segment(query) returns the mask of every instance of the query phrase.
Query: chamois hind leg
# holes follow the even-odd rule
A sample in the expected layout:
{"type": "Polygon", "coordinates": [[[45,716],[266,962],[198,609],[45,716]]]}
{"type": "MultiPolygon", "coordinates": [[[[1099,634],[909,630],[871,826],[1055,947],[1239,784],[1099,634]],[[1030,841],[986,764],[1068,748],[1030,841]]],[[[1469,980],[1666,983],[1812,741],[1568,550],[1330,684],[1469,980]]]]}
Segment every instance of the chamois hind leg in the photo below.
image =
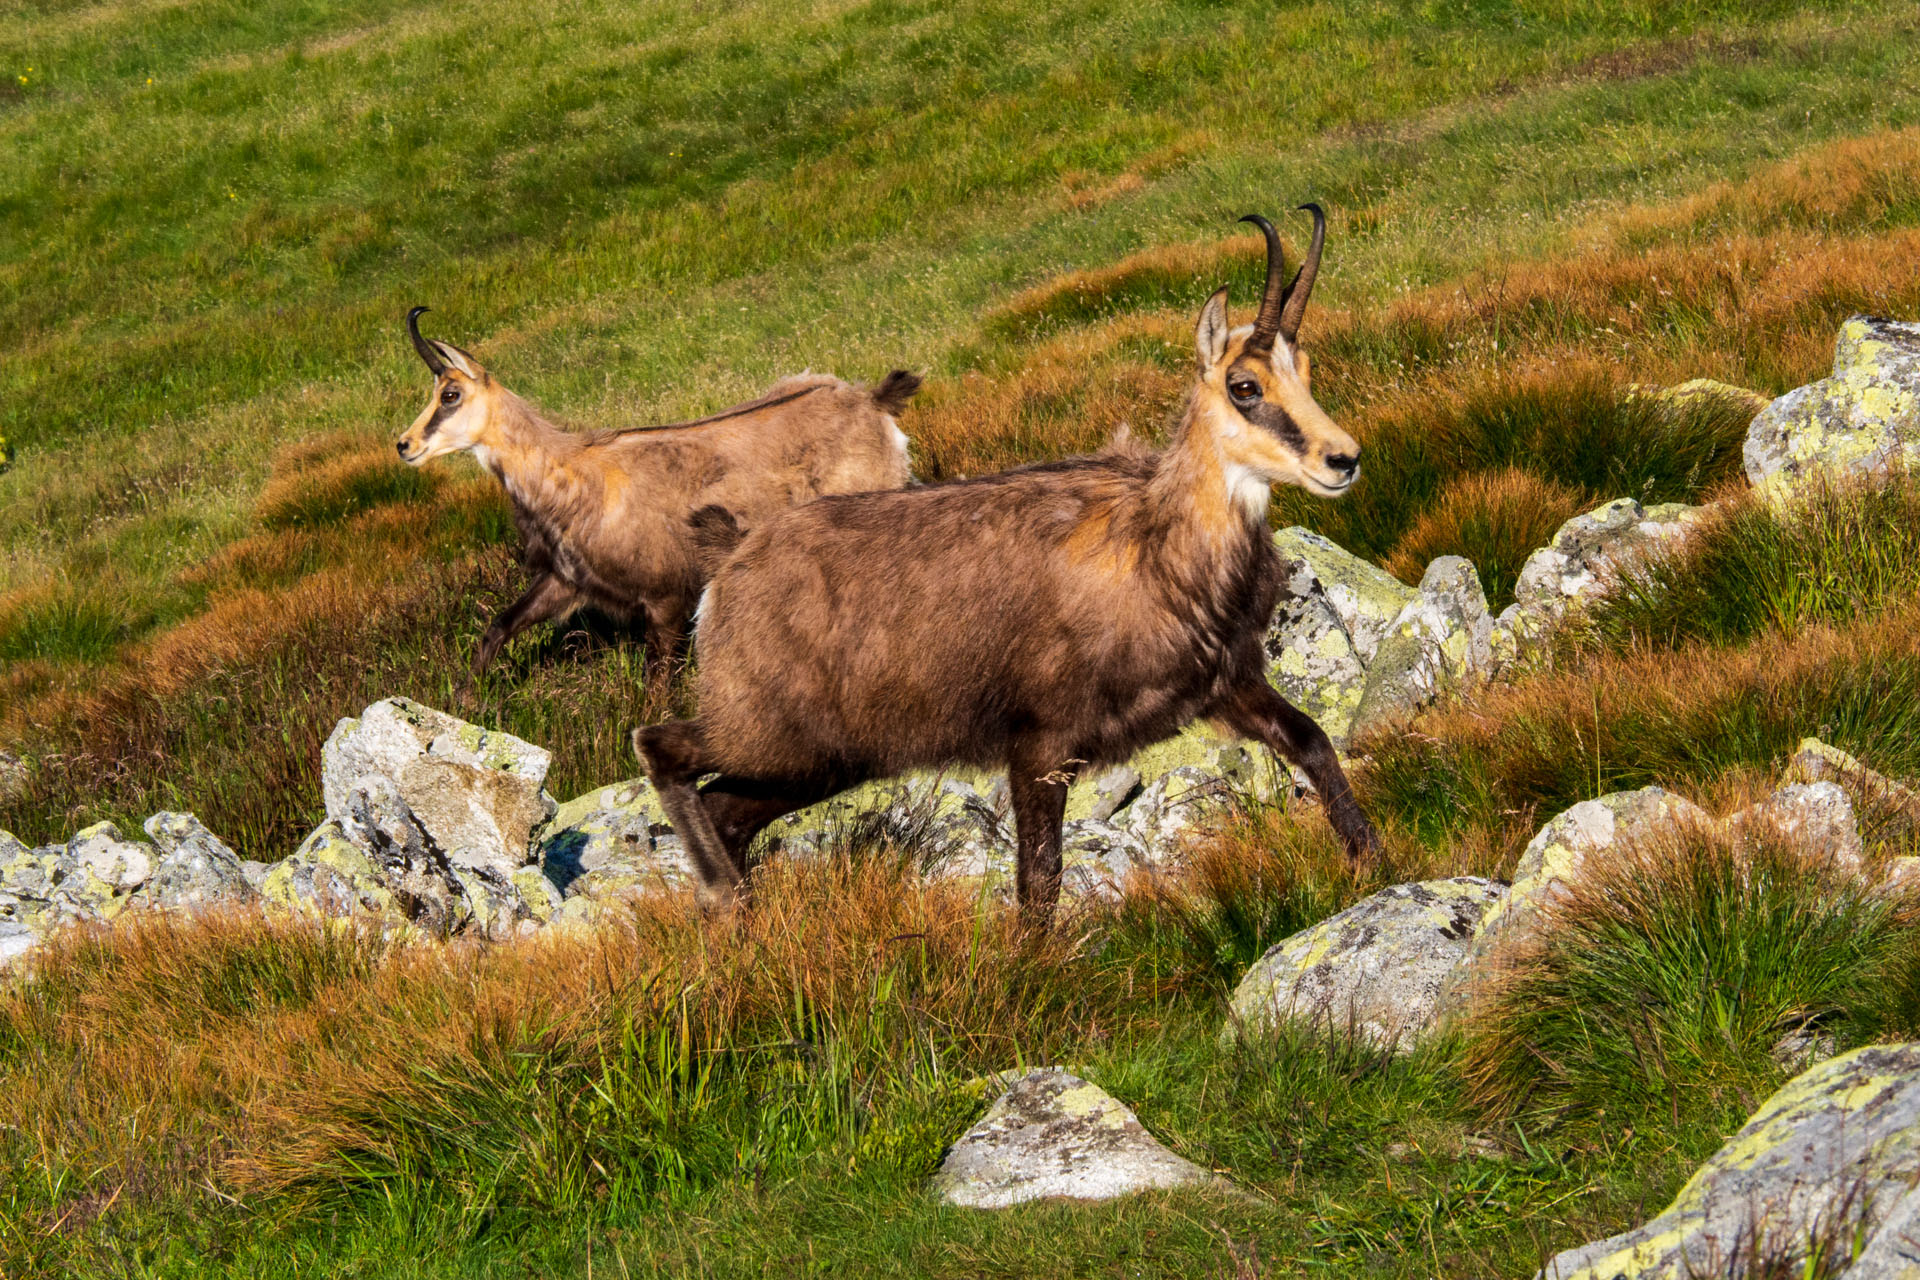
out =
{"type": "Polygon", "coordinates": [[[555,575],[547,573],[538,576],[524,594],[495,618],[484,633],[472,666],[468,687],[480,677],[506,643],[529,627],[568,612],[579,603],[578,593],[555,575]]]}
{"type": "Polygon", "coordinates": [[[1349,781],[1326,734],[1312,718],[1299,710],[1259,677],[1237,688],[1208,713],[1240,735],[1260,741],[1271,750],[1302,769],[1320,797],[1332,825],[1345,844],[1350,858],[1372,857],[1381,847],[1380,839],[1354,797],[1349,781]]]}
{"type": "Polygon", "coordinates": [[[781,779],[764,780],[722,775],[700,789],[702,801],[719,837],[742,877],[748,872],[747,854],[754,838],[772,821],[815,803],[854,784],[843,780],[781,779]]]}
{"type": "Polygon", "coordinates": [[[702,901],[720,905],[731,903],[741,891],[744,870],[734,862],[695,785],[700,776],[716,771],[709,761],[698,720],[679,720],[633,730],[632,746],[660,798],[674,832],[680,837],[700,878],[702,901]]]}
{"type": "Polygon", "coordinates": [[[1062,868],[1062,829],[1069,788],[1077,770],[1074,763],[1063,759],[1065,752],[1048,752],[1033,744],[1016,744],[1009,757],[1008,775],[1010,795],[1015,818],[1017,850],[1016,890],[1023,917],[1030,926],[1045,928],[1050,924],[1058,899],[1062,868]]]}

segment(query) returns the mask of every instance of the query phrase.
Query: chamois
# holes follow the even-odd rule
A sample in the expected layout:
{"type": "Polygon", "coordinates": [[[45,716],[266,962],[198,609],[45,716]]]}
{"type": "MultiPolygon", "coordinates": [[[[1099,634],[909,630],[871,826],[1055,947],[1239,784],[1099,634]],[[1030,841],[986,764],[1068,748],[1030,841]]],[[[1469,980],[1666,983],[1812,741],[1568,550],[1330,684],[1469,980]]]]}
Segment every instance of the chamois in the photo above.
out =
{"type": "Polygon", "coordinates": [[[501,482],[512,504],[532,585],[493,620],[479,643],[470,678],[478,679],[503,645],[526,628],[588,604],[644,628],[646,684],[653,693],[664,692],[700,591],[715,562],[714,543],[733,538],[785,507],[827,494],[898,488],[908,482],[908,442],[894,419],[920,385],[920,378],[898,369],[870,390],[828,376],[804,374],[778,381],[764,396],[691,422],[585,433],[561,430],[496,381],[470,353],[446,343],[421,337],[416,306],[405,319],[413,344],[435,378],[432,401],[395,444],[401,459],[416,466],[441,455],[468,449],[501,482]]]}
{"type": "Polygon", "coordinates": [[[709,901],[727,902],[743,885],[749,841],[772,819],[870,778],[947,764],[1006,765],[1017,832],[1017,891],[1024,915],[1037,926],[1050,921],[1059,890],[1063,815],[1069,784],[1080,769],[1119,761],[1203,716],[1267,746],[1305,771],[1353,858],[1379,846],[1324,732],[1264,679],[1262,639],[1283,583],[1266,516],[1274,482],[1336,497],[1358,479],[1360,447],[1314,401],[1297,335],[1325,245],[1325,216],[1310,204],[1315,229],[1303,267],[1288,285],[1279,237],[1267,220],[1249,215],[1267,239],[1267,282],[1254,324],[1230,330],[1225,287],[1208,298],[1196,325],[1199,373],[1173,443],[1158,454],[1121,442],[1098,454],[911,490],[828,498],[784,512],[750,532],[708,586],[697,621],[699,716],[634,730],[633,745],[693,859],[709,901]]]}

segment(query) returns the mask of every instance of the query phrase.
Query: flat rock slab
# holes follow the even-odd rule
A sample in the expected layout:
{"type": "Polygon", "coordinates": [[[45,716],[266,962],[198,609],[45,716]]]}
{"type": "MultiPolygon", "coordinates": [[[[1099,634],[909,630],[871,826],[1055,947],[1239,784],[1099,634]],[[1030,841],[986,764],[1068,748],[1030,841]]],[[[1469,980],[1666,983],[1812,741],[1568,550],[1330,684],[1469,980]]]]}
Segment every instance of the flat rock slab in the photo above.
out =
{"type": "Polygon", "coordinates": [[[1408,1052],[1436,1021],[1442,985],[1464,958],[1481,918],[1506,897],[1506,887],[1475,876],[1391,886],[1273,947],[1249,969],[1234,992],[1228,1031],[1252,1034],[1293,1019],[1352,1032],[1376,1044],[1408,1052]]]}
{"type": "Polygon", "coordinates": [[[1903,1202],[1920,1173],[1920,1043],[1861,1048],[1819,1064],[1783,1086],[1689,1181],[1666,1211],[1638,1228],[1561,1253],[1542,1270],[1539,1280],[1677,1280],[1696,1275],[1726,1275],[1729,1265],[1757,1241],[1763,1252],[1801,1250],[1817,1225],[1844,1242],[1855,1230],[1878,1245],[1875,1268],[1847,1270],[1848,1277],[1909,1275],[1893,1266],[1905,1246],[1900,1228],[1911,1221],[1916,1207],[1903,1202]]]}
{"type": "Polygon", "coordinates": [[[1214,1175],[1166,1149],[1142,1127],[1129,1109],[1097,1086],[1060,1069],[1041,1069],[1023,1076],[995,1101],[986,1115],[955,1144],[933,1180],[933,1190],[949,1203],[965,1207],[998,1208],[1044,1199],[1107,1200],[1144,1191],[1210,1183],[1214,1175]]]}

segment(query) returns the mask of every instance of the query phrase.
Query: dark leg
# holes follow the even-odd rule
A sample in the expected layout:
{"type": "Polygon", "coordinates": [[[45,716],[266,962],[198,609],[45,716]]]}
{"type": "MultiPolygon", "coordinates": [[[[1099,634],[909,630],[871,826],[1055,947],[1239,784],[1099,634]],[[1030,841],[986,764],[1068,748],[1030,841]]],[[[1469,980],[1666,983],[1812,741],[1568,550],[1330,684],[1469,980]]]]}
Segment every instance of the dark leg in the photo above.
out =
{"type": "Polygon", "coordinates": [[[551,573],[538,576],[527,591],[492,622],[483,636],[472,669],[472,679],[478,679],[504,644],[531,626],[568,612],[580,602],[577,592],[551,573]]]}
{"type": "Polygon", "coordinates": [[[1299,767],[1308,777],[1321,799],[1331,823],[1346,845],[1350,857],[1371,856],[1380,849],[1380,839],[1354,797],[1347,778],[1327,736],[1312,718],[1296,708],[1262,679],[1257,678],[1235,690],[1209,713],[1240,735],[1260,741],[1272,751],[1299,767]]]}
{"type": "Polygon", "coordinates": [[[724,904],[732,902],[740,892],[743,870],[734,861],[717,830],[695,785],[701,775],[715,771],[709,763],[698,720],[681,720],[633,730],[633,748],[661,800],[671,826],[684,843],[701,882],[703,900],[724,904]]]}
{"type": "Polygon", "coordinates": [[[1069,790],[1077,765],[1064,759],[1066,752],[1053,752],[1017,742],[1009,758],[1008,781],[1015,821],[1017,849],[1016,888],[1023,917],[1029,925],[1043,929],[1050,924],[1058,898],[1062,867],[1062,826],[1069,790]]]}
{"type": "Polygon", "coordinates": [[[851,783],[842,781],[781,779],[765,780],[723,776],[711,780],[700,792],[705,809],[740,876],[747,873],[746,856],[753,839],[771,822],[847,788],[851,783]]]}

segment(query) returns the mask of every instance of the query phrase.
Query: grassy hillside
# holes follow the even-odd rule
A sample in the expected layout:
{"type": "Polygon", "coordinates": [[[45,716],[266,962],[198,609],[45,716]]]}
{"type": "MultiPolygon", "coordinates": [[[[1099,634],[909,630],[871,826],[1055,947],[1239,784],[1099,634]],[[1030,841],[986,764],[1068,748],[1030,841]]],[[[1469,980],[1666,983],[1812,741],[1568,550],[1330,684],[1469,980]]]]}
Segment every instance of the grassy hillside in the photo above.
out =
{"type": "MultiPolygon", "coordinates": [[[[561,421],[605,427],[708,411],[804,366],[864,379],[901,364],[930,374],[904,422],[923,478],[971,474],[1170,427],[1187,382],[1196,307],[1223,280],[1244,316],[1259,285],[1259,245],[1233,219],[1317,199],[1332,217],[1326,262],[1305,331],[1320,399],[1369,451],[1365,484],[1339,504],[1278,495],[1274,520],[1309,524],[1411,581],[1435,554],[1472,555],[1499,607],[1523,556],[1574,511],[1625,492],[1652,501],[1735,493],[1744,414],[1661,415],[1628,389],[1707,375],[1773,395],[1822,374],[1844,315],[1920,311],[1920,5],[1603,3],[642,5],[65,3],[0,10],[0,431],[17,455],[0,479],[0,744],[31,764],[0,825],[37,844],[97,819],[189,807],[249,857],[280,858],[319,817],[318,746],[337,718],[391,693],[446,706],[488,615],[519,591],[506,506],[468,460],[404,470],[390,448],[428,388],[399,324],[408,305],[561,421]]],[[[0,1273],[351,1275],[686,1274],[1508,1274],[1656,1207],[1778,1069],[1756,1012],[1692,1112],[1615,1087],[1606,1062],[1542,1082],[1486,1037],[1391,1064],[1350,1045],[1218,1049],[1218,987],[1270,942],[1359,896],[1317,822],[1256,813],[1228,833],[1190,896],[1138,898],[1087,918],[1039,953],[881,859],[777,880],[755,920],[733,926],[643,917],[632,939],[392,959],[373,943],[251,926],[72,947],[63,977],[1,1003],[0,1273]],[[1233,1171],[1254,1201],[1178,1197],[1133,1209],[955,1215],[922,1198],[924,1173],[982,1101],[967,1080],[1018,1059],[1081,1062],[1190,1157],[1233,1171]]],[[[1896,774],[1920,774],[1913,490],[1837,495],[1795,524],[1733,499],[1691,554],[1601,616],[1536,678],[1427,717],[1418,736],[1373,743],[1363,797],[1390,830],[1388,879],[1505,869],[1542,816],[1603,789],[1661,781],[1725,806],[1754,793],[1801,735],[1818,731],[1896,774]]],[[[463,713],[552,747],[557,795],[633,773],[626,730],[671,709],[645,703],[634,644],[591,621],[517,641],[463,713]]],[[[1853,903],[1740,901],[1714,919],[1853,939],[1851,950],[1789,956],[1755,988],[1832,1008],[1856,1036],[1914,1032],[1913,921],[1861,917],[1853,903]]],[[[1688,893],[1733,896],[1708,849],[1688,893]]]]}

